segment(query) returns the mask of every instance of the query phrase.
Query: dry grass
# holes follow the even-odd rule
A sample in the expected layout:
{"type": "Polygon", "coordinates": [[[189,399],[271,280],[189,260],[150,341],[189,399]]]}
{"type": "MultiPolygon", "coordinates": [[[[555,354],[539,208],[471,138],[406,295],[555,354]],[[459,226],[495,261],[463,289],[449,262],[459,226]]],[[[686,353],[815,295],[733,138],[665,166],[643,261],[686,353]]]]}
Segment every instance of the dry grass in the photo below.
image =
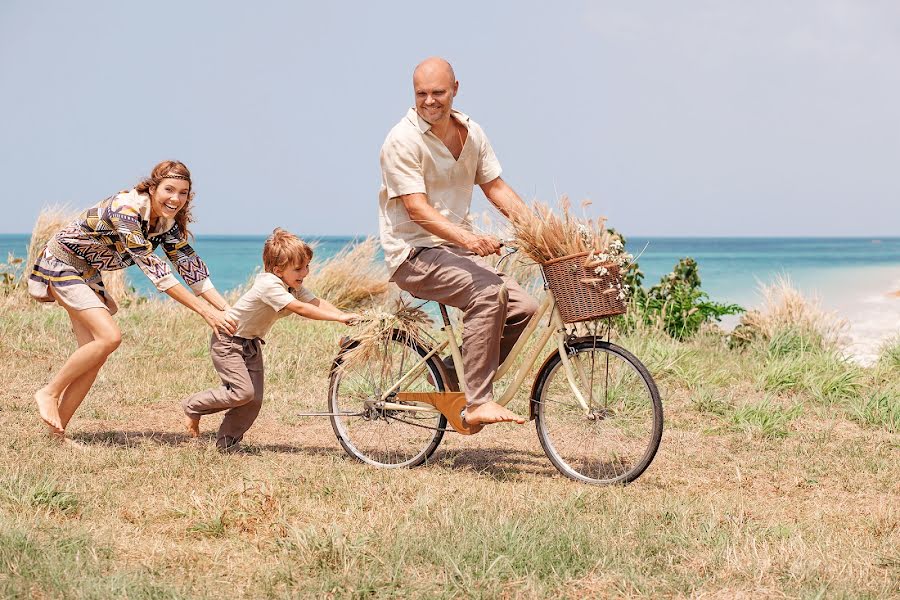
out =
{"type": "Polygon", "coordinates": [[[126,306],[117,317],[125,342],[109,360],[69,429],[82,448],[52,445],[42,434],[31,395],[75,347],[68,320],[58,307],[37,305],[19,291],[0,301],[0,379],[0,429],[0,596],[14,598],[195,598],[376,597],[587,598],[897,598],[900,576],[900,515],[898,435],[883,418],[898,404],[896,361],[888,360],[871,369],[822,361],[821,368],[847,369],[855,383],[849,398],[825,404],[806,386],[769,388],[758,373],[776,368],[787,383],[812,364],[793,354],[772,356],[766,344],[753,343],[742,352],[728,351],[720,334],[711,329],[684,343],[647,330],[616,340],[645,361],[661,388],[667,424],[659,454],[643,476],[627,488],[590,488],[560,477],[543,453],[532,426],[494,426],[473,437],[448,434],[429,465],[413,470],[379,471],[346,458],[325,418],[298,419],[296,413],[326,407],[328,371],[346,327],[294,318],[280,320],[265,345],[266,396],[260,418],[247,435],[248,454],[217,455],[210,437],[221,417],[204,417],[199,443],[181,434],[179,399],[218,382],[208,358],[208,327],[195,315],[169,301],[126,306]],[[875,399],[851,410],[854,399],[875,399]]]}
{"type": "Polygon", "coordinates": [[[431,319],[423,310],[411,306],[404,299],[398,299],[393,308],[378,308],[366,310],[362,313],[362,320],[353,330],[352,335],[355,345],[344,355],[342,365],[349,365],[359,361],[368,362],[381,351],[384,340],[389,338],[396,332],[423,345],[430,344],[429,331],[433,325],[431,319]]]}
{"type": "Polygon", "coordinates": [[[36,263],[48,240],[61,229],[73,221],[79,215],[66,206],[53,205],[42,209],[32,229],[26,260],[26,265],[30,266],[36,263]]]}
{"type": "Polygon", "coordinates": [[[370,237],[355,245],[346,247],[334,256],[321,263],[314,263],[314,270],[307,279],[305,285],[340,309],[345,310],[358,310],[377,305],[385,301],[389,295],[392,288],[383,264],[375,259],[379,244],[375,238],[370,237]]]}
{"type": "MultiPolygon", "coordinates": [[[[514,235],[520,249],[538,263],[543,263],[556,258],[587,252],[595,256],[610,254],[612,242],[620,238],[606,229],[605,224],[606,219],[602,217],[592,219],[585,217],[579,218],[573,215],[570,202],[566,197],[561,197],[558,213],[547,205],[539,202],[533,203],[531,212],[515,215],[511,220],[514,235]]],[[[586,208],[590,203],[584,202],[582,208],[586,208]]]]}
{"type": "Polygon", "coordinates": [[[757,337],[770,341],[786,334],[806,335],[814,345],[830,348],[837,347],[848,324],[835,315],[822,309],[816,299],[810,299],[802,295],[793,285],[788,277],[780,276],[771,284],[760,284],[760,293],[763,300],[761,309],[748,311],[741,318],[742,331],[738,330],[737,335],[748,338],[757,337]]]}

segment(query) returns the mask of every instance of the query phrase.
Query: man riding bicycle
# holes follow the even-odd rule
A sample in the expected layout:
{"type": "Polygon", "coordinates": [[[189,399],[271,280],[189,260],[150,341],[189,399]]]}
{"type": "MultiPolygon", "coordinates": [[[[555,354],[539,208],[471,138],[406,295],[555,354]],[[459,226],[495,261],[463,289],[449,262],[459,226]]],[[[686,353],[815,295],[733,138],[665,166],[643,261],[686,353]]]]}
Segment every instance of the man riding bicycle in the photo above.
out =
{"type": "Polygon", "coordinates": [[[469,219],[473,186],[478,184],[490,202],[506,217],[529,210],[514,190],[500,178],[501,168],[486,135],[477,123],[451,107],[460,86],[448,61],[434,56],[417,65],[413,75],[415,105],[388,134],[381,150],[382,184],[379,197],[379,221],[381,242],[392,280],[402,289],[419,298],[438,302],[463,310],[463,365],[467,396],[464,420],[470,427],[503,422],[524,423],[524,419],[494,401],[492,385],[495,374],[538,307],[513,278],[492,268],[482,257],[499,253],[501,245],[497,239],[473,232],[469,219]]]}

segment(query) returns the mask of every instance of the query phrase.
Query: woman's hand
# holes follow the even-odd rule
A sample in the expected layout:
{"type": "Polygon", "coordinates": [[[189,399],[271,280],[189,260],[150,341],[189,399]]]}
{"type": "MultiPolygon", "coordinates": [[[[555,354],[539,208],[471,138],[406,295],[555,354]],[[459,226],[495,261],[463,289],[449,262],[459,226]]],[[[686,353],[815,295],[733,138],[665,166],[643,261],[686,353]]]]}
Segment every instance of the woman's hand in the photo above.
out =
{"type": "Polygon", "coordinates": [[[178,302],[194,311],[204,318],[208,325],[218,334],[234,335],[237,330],[237,321],[232,317],[227,316],[224,310],[218,310],[216,306],[224,306],[227,311],[228,305],[214,289],[210,289],[203,295],[203,299],[198,298],[184,286],[179,284],[166,289],[165,293],[178,302]]]}
{"type": "Polygon", "coordinates": [[[220,334],[234,335],[237,330],[237,321],[232,317],[230,317],[223,311],[211,309],[206,311],[202,315],[210,327],[216,332],[220,334]]]}

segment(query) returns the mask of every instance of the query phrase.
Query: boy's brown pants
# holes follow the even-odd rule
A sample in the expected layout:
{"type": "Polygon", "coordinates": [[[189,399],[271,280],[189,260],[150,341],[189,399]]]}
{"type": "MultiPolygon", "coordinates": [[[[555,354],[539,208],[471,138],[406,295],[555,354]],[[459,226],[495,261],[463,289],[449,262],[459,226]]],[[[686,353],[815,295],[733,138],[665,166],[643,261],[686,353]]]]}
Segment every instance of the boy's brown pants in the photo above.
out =
{"type": "Polygon", "coordinates": [[[191,417],[198,418],[203,415],[228,410],[224,417],[217,434],[217,441],[227,437],[239,441],[258,416],[262,402],[264,386],[264,371],[262,353],[262,342],[259,338],[249,339],[212,333],[210,344],[210,353],[213,364],[222,381],[222,386],[196,393],[182,401],[185,414],[191,417]]]}
{"type": "Polygon", "coordinates": [[[400,288],[419,298],[436,301],[463,310],[463,363],[469,406],[479,405],[493,400],[492,383],[500,364],[506,357],[538,307],[536,301],[526,294],[512,277],[497,271],[474,253],[455,246],[441,246],[428,248],[416,248],[407,260],[402,263],[391,278],[400,288]]]}

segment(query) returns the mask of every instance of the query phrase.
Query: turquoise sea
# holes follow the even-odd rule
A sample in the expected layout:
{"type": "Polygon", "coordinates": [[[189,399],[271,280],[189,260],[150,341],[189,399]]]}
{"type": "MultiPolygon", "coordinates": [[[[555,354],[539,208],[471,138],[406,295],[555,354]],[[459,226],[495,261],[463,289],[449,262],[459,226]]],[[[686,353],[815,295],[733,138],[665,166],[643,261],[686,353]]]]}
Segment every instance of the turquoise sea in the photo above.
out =
{"type": "MultiPolygon", "coordinates": [[[[757,291],[760,283],[770,283],[779,275],[787,275],[799,289],[811,297],[817,297],[825,308],[832,310],[850,322],[850,342],[858,347],[857,355],[877,351],[877,342],[900,333],[900,300],[889,293],[900,290],[900,238],[673,238],[663,237],[643,238],[635,236],[628,239],[628,251],[640,256],[639,263],[646,276],[644,285],[650,285],[666,274],[681,257],[690,256],[698,261],[703,287],[714,300],[737,303],[748,308],[758,305],[760,301],[757,291]]],[[[261,249],[265,236],[208,236],[200,235],[192,244],[208,264],[216,286],[223,291],[243,284],[261,264],[261,249]]],[[[314,261],[327,259],[357,237],[309,237],[303,238],[316,244],[314,261]]],[[[25,256],[28,235],[0,234],[0,262],[10,253],[25,256]]],[[[156,292],[138,269],[130,268],[126,273],[128,282],[143,294],[152,295],[156,292]]]]}

